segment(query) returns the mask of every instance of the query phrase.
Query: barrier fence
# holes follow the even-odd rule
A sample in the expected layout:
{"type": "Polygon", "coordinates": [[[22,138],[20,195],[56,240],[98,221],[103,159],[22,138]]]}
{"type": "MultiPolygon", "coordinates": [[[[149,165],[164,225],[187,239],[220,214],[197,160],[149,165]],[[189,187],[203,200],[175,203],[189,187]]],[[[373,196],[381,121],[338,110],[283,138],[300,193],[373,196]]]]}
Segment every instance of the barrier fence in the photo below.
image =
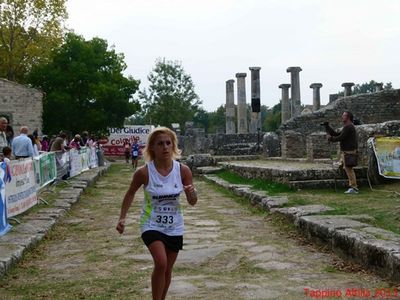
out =
{"type": "Polygon", "coordinates": [[[38,157],[15,160],[12,160],[8,165],[4,162],[0,163],[0,236],[5,234],[10,228],[6,218],[21,214],[38,203],[38,192],[46,186],[52,183],[56,180],[60,180],[75,176],[91,168],[95,168],[99,166],[99,157],[102,158],[101,150],[94,147],[82,147],[81,150],[72,149],[66,152],[42,152],[38,157]]]}

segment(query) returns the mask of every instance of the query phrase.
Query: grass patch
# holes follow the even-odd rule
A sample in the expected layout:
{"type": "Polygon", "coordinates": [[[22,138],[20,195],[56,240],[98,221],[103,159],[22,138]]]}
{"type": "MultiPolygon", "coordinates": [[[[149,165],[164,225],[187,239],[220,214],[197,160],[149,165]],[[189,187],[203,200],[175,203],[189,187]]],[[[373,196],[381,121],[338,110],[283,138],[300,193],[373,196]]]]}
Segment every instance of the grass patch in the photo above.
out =
{"type": "Polygon", "coordinates": [[[339,271],[337,270],[332,266],[329,265],[325,267],[324,270],[325,272],[332,273],[336,273],[339,271]]]}
{"type": "Polygon", "coordinates": [[[221,178],[232,184],[244,184],[251,185],[253,189],[258,190],[262,190],[268,192],[268,194],[273,195],[281,193],[289,193],[294,191],[290,187],[284,184],[272,182],[260,179],[247,179],[241,176],[229,171],[225,170],[220,171],[215,174],[221,178]]]}
{"type": "MultiPolygon", "coordinates": [[[[373,226],[378,227],[400,234],[400,182],[396,182],[375,187],[373,191],[366,187],[362,187],[359,194],[351,194],[353,195],[344,194],[345,189],[340,189],[336,192],[332,189],[306,189],[295,191],[283,184],[269,182],[259,179],[247,179],[229,171],[224,170],[217,173],[217,176],[233,184],[249,184],[253,189],[266,191],[270,195],[275,195],[284,194],[288,196],[289,202],[285,205],[286,207],[317,204],[322,204],[333,208],[335,210],[323,213],[326,215],[354,215],[365,214],[374,218],[374,220],[364,220],[362,221],[373,226]]],[[[242,200],[247,203],[247,200],[242,200]]]]}
{"type": "Polygon", "coordinates": [[[383,192],[386,190],[400,191],[400,183],[395,183],[388,185],[383,185],[373,191],[370,190],[366,187],[360,190],[360,193],[356,195],[350,195],[344,194],[342,190],[336,192],[332,190],[303,190],[296,192],[296,194],[289,195],[289,201],[288,206],[293,206],[302,203],[302,205],[311,204],[322,204],[334,208],[334,211],[323,213],[327,215],[354,215],[365,214],[374,218],[374,220],[363,220],[373,226],[378,227],[400,234],[400,197],[393,193],[383,192]]]}

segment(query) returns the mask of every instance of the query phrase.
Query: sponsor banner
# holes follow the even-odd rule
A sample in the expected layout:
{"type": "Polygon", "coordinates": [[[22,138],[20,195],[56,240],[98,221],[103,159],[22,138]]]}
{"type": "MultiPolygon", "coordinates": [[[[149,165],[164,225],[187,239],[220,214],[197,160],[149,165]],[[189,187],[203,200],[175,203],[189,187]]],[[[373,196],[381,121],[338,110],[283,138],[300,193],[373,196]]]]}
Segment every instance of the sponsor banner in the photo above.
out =
{"type": "Polygon", "coordinates": [[[149,133],[153,130],[154,126],[150,125],[128,125],[121,128],[109,128],[109,135],[106,142],[105,140],[102,146],[103,146],[104,153],[105,155],[120,156],[124,156],[124,150],[123,145],[125,140],[127,140],[132,144],[135,139],[138,139],[140,147],[143,148],[146,144],[149,133]]]}
{"type": "Polygon", "coordinates": [[[400,137],[377,137],[373,143],[374,149],[375,154],[377,159],[379,174],[387,178],[400,179],[400,137]]]}
{"type": "Polygon", "coordinates": [[[82,171],[82,160],[78,150],[74,149],[71,149],[69,152],[70,171],[70,177],[73,177],[81,173],[82,171]]]}
{"type": "Polygon", "coordinates": [[[98,167],[98,162],[97,149],[95,147],[91,147],[90,149],[89,166],[90,168],[94,168],[98,167]]]}
{"type": "Polygon", "coordinates": [[[6,182],[10,179],[8,175],[7,176],[8,170],[7,164],[4,162],[0,162],[0,236],[1,236],[7,233],[11,227],[8,223],[7,218],[7,208],[6,201],[5,188],[6,182]]]}
{"type": "Polygon", "coordinates": [[[57,177],[56,155],[55,152],[46,152],[34,158],[35,173],[37,188],[41,188],[54,181],[57,177]]]}
{"type": "Polygon", "coordinates": [[[66,177],[69,171],[69,154],[68,152],[64,152],[60,151],[58,152],[54,152],[55,154],[56,165],[57,171],[57,179],[60,180],[66,177]]]}
{"type": "Polygon", "coordinates": [[[90,148],[86,147],[82,147],[79,151],[79,153],[81,157],[82,164],[82,168],[81,172],[89,170],[90,151],[90,148]]]}
{"type": "Polygon", "coordinates": [[[11,179],[10,183],[6,184],[6,190],[7,212],[8,218],[19,214],[25,211],[33,206],[37,204],[37,200],[35,176],[34,165],[33,161],[30,157],[29,159],[19,160],[14,160],[10,162],[11,175],[11,179]]]}

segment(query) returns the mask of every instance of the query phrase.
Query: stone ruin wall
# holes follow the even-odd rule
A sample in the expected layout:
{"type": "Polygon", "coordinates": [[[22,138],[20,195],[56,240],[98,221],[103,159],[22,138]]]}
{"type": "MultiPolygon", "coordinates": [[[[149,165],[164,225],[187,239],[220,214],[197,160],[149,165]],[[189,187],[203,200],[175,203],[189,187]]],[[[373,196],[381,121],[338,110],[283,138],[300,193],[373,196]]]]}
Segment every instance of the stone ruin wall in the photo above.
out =
{"type": "MultiPolygon", "coordinates": [[[[258,138],[257,134],[215,134],[205,135],[204,131],[197,134],[182,136],[178,136],[179,142],[179,147],[182,151],[182,154],[186,156],[191,154],[208,153],[215,155],[239,155],[254,154],[258,153],[256,148],[258,138]],[[247,145],[251,144],[254,146],[248,149],[247,145]],[[243,148],[239,147],[243,146],[243,148]]],[[[260,150],[262,147],[262,143],[263,133],[260,132],[260,150]]]]}
{"type": "MultiPolygon", "coordinates": [[[[281,153],[283,158],[307,158],[311,159],[320,158],[329,158],[336,154],[338,150],[337,144],[331,145],[327,143],[321,122],[328,121],[334,129],[342,128],[341,117],[343,111],[348,110],[352,112],[363,124],[375,124],[387,121],[400,119],[400,89],[395,90],[383,91],[370,94],[364,94],[351,96],[340,98],[326,107],[311,114],[303,115],[292,119],[282,124],[278,131],[281,141],[281,153]]],[[[385,124],[356,126],[359,137],[359,148],[362,163],[366,162],[366,136],[370,137],[385,131],[387,135],[400,135],[400,132],[396,131],[395,121],[392,125],[385,124]]]]}
{"type": "Polygon", "coordinates": [[[13,128],[16,135],[18,135],[20,125],[21,126],[28,126],[31,132],[37,127],[41,133],[42,127],[42,113],[43,109],[42,103],[43,93],[38,90],[4,79],[0,79],[0,115],[5,115],[10,120],[10,124],[13,128]]]}

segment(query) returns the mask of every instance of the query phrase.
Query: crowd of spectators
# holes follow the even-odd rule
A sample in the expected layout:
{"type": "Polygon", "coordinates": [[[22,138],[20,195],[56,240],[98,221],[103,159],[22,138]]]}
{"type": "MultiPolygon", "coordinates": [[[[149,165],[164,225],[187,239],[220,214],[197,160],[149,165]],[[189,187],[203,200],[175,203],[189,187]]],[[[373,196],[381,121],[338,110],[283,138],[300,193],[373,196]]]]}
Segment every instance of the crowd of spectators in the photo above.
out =
{"type": "Polygon", "coordinates": [[[65,132],[61,131],[57,136],[55,135],[50,138],[46,135],[39,136],[38,128],[31,132],[27,126],[22,126],[20,127],[18,136],[14,136],[14,129],[8,124],[8,120],[4,117],[0,117],[0,161],[6,160],[25,158],[38,156],[41,152],[58,151],[66,151],[70,149],[80,150],[81,148],[86,146],[91,147],[101,146],[96,141],[96,139],[86,131],[82,132],[82,134],[75,134],[73,138],[69,140],[69,136],[65,132]]]}

